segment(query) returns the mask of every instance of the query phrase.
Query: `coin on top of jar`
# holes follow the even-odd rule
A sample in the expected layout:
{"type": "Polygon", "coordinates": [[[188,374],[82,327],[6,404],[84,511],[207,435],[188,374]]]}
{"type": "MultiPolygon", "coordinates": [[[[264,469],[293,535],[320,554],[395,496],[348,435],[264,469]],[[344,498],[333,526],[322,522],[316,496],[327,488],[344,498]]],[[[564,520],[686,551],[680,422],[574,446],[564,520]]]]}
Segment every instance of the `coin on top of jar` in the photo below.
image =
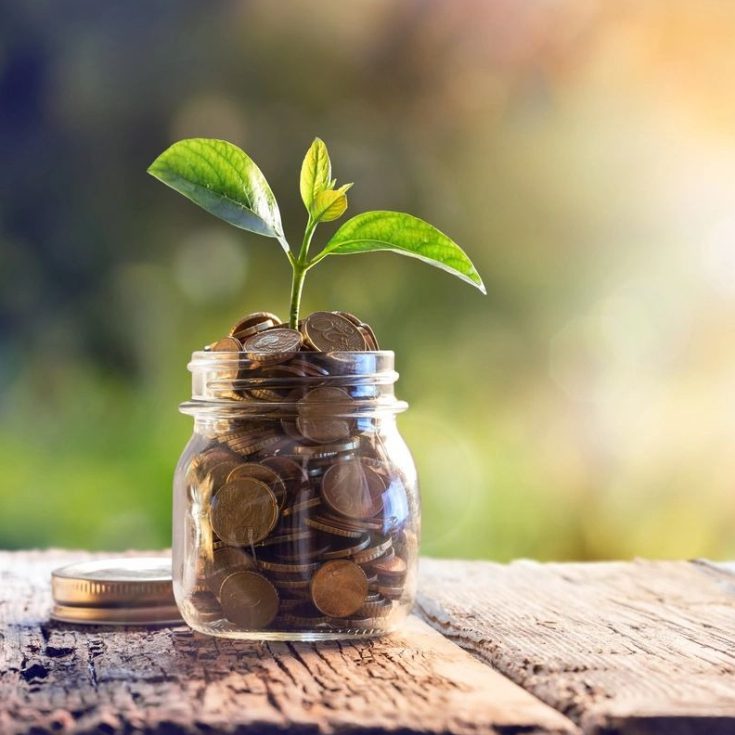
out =
{"type": "Polygon", "coordinates": [[[231,328],[229,335],[242,340],[259,332],[277,325],[281,323],[280,318],[274,314],[269,312],[254,312],[243,317],[231,328]]]}
{"type": "Polygon", "coordinates": [[[271,354],[290,353],[297,352],[301,346],[302,340],[302,334],[297,330],[291,329],[287,327],[276,327],[278,328],[269,329],[246,339],[243,345],[243,349],[247,352],[271,354]]]}
{"type": "Polygon", "coordinates": [[[302,344],[303,338],[299,331],[285,327],[267,329],[244,340],[243,349],[247,354],[248,359],[263,365],[269,365],[288,360],[299,351],[302,344]]]}
{"type": "MultiPolygon", "coordinates": [[[[238,354],[242,350],[242,346],[238,339],[231,337],[224,337],[209,345],[206,349],[212,352],[225,353],[233,353],[233,356],[238,354]]],[[[225,364],[219,368],[218,373],[221,380],[232,381],[236,380],[239,374],[239,366],[237,361],[227,358],[225,364]]],[[[229,390],[229,383],[226,389],[229,390]]]]}
{"type": "Polygon", "coordinates": [[[214,352],[239,352],[242,350],[242,346],[239,340],[231,336],[226,336],[209,345],[207,349],[214,352]]]}
{"type": "Polygon", "coordinates": [[[303,322],[300,328],[308,345],[321,352],[344,351],[365,351],[368,347],[358,326],[340,314],[328,312],[313,312],[303,322]]]}

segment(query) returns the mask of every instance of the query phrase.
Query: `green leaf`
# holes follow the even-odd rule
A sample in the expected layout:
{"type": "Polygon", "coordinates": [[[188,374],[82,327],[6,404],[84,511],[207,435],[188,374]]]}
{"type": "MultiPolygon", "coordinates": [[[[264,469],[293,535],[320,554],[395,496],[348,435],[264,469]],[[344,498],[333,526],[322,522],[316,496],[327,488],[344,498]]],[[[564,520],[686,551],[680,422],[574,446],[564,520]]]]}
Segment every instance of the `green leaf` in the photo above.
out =
{"type": "Polygon", "coordinates": [[[274,195],[261,171],[245,152],[236,146],[225,141],[213,139],[195,138],[182,140],[172,145],[157,158],[147,170],[150,174],[214,215],[239,228],[278,239],[284,249],[288,252],[283,233],[279,209],[274,195]]]}
{"type": "Polygon", "coordinates": [[[326,146],[322,140],[316,137],[307,152],[303,161],[300,176],[300,193],[307,210],[311,213],[314,202],[319,193],[332,187],[333,183],[330,187],[331,169],[331,163],[326,146]]]}
{"type": "Polygon", "coordinates": [[[330,254],[342,255],[378,251],[390,251],[417,258],[455,275],[486,293],[482,280],[468,257],[456,243],[430,224],[409,214],[386,211],[372,211],[355,216],[342,225],[311,263],[315,263],[330,254]]]}
{"type": "Polygon", "coordinates": [[[348,207],[348,201],[345,193],[351,188],[352,184],[346,184],[336,190],[327,190],[319,192],[316,197],[313,204],[311,213],[312,219],[316,222],[326,222],[335,220],[342,216],[348,207]]]}

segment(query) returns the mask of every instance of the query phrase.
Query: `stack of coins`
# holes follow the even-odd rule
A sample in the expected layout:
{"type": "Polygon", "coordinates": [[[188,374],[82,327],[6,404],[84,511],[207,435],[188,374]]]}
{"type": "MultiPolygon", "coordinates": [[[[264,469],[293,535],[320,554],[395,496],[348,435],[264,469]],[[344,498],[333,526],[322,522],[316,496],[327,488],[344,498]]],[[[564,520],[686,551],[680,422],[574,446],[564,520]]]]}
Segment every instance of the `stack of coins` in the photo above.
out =
{"type": "Polygon", "coordinates": [[[388,627],[391,614],[411,597],[406,587],[407,571],[417,552],[405,478],[387,452],[378,417],[357,409],[376,398],[375,386],[348,375],[350,361],[339,353],[376,351],[379,345],[371,328],[353,315],[342,312],[315,312],[301,322],[298,330],[288,328],[274,315],[263,311],[240,319],[228,336],[208,346],[212,351],[237,353],[216,376],[223,400],[237,400],[239,410],[229,419],[218,418],[207,430],[208,444],[190,459],[186,479],[198,525],[197,582],[187,602],[203,625],[219,621],[242,630],[309,631],[379,630],[388,627]]]}

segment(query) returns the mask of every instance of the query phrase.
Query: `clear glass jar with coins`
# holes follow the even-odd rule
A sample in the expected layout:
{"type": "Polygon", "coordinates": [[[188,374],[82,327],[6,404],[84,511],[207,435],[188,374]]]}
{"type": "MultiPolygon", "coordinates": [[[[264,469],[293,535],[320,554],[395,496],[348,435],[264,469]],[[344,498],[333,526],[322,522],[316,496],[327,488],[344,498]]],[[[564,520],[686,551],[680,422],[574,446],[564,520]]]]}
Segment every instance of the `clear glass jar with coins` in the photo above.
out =
{"type": "Polygon", "coordinates": [[[416,471],[410,453],[397,428],[396,415],[408,407],[394,396],[394,353],[380,350],[370,328],[343,312],[316,312],[292,330],[267,313],[250,315],[235,326],[228,337],[193,355],[189,367],[193,376],[192,398],[180,408],[195,419],[194,433],[179,462],[174,483],[173,553],[174,594],[183,617],[193,629],[212,635],[243,639],[308,640],[369,637],[392,632],[410,611],[415,596],[420,520],[416,471]]]}

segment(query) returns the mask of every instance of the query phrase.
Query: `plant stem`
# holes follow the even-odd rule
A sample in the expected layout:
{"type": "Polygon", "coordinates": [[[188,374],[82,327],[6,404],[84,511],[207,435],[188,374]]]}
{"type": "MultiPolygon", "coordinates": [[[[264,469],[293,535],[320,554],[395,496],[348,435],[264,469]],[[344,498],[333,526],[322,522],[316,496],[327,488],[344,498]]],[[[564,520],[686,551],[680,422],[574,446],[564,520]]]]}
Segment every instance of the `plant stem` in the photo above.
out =
{"type": "Polygon", "coordinates": [[[297,258],[291,260],[292,270],[293,268],[292,281],[289,324],[290,328],[294,329],[298,328],[299,312],[302,292],[306,273],[310,266],[308,263],[308,253],[312,237],[317,225],[310,216],[306,226],[300,250],[297,258]]]}
{"type": "Polygon", "coordinates": [[[292,278],[291,297],[290,314],[289,325],[291,329],[298,329],[299,313],[302,291],[306,273],[306,269],[297,261],[294,265],[292,278]]]}

